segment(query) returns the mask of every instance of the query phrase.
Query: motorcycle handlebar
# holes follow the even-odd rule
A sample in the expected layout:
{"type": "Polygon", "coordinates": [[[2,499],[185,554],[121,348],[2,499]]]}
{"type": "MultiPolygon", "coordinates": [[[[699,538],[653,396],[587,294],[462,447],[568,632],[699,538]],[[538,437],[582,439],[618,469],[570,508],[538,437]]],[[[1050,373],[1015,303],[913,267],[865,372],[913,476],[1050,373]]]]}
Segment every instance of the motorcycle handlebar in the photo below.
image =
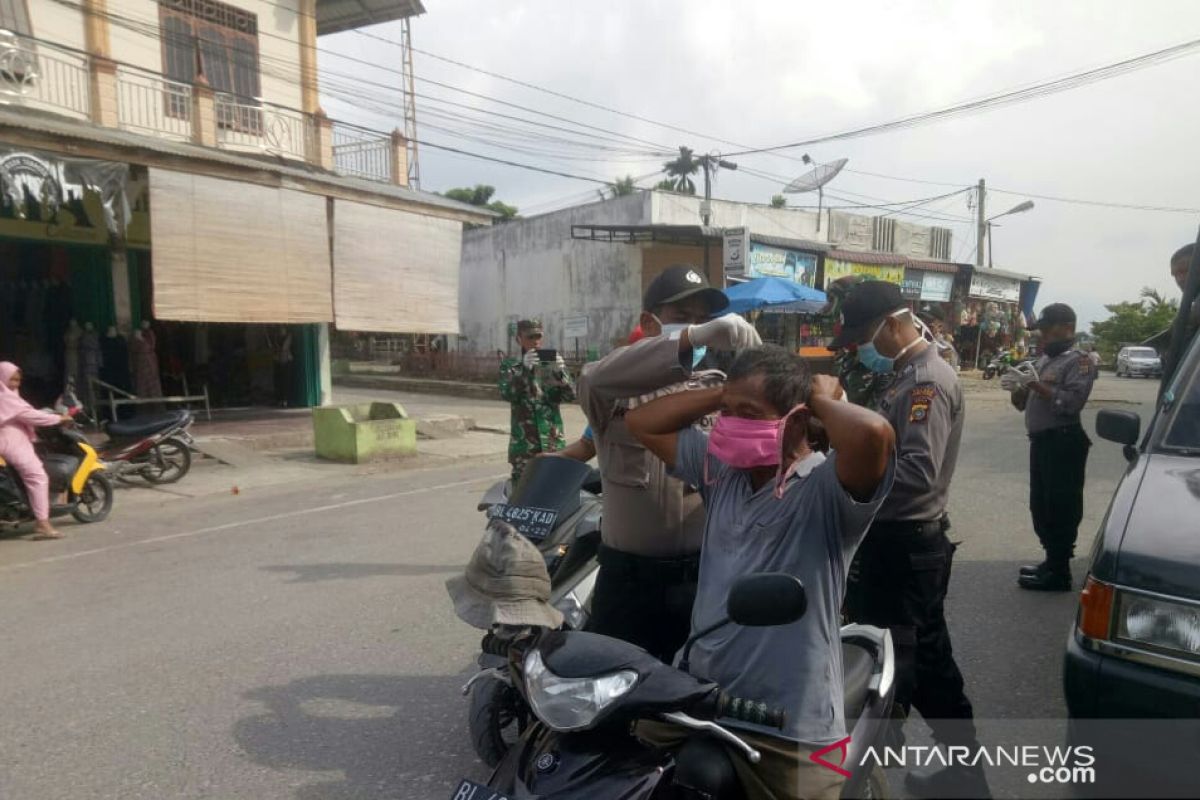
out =
{"type": "Polygon", "coordinates": [[[499,638],[489,631],[483,638],[481,644],[481,649],[484,654],[507,657],[511,641],[499,638]]]}
{"type": "Polygon", "coordinates": [[[771,708],[765,703],[734,696],[722,690],[718,690],[711,698],[711,709],[714,719],[726,718],[778,729],[782,729],[786,722],[786,713],[783,709],[771,708]]]}

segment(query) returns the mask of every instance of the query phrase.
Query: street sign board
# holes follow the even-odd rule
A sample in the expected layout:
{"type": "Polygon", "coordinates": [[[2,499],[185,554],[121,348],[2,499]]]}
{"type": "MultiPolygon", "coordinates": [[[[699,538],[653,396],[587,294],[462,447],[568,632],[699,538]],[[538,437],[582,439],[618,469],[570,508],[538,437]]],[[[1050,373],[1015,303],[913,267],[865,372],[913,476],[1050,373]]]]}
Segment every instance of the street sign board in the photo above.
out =
{"type": "Polygon", "coordinates": [[[576,316],[563,317],[564,339],[574,339],[587,338],[589,331],[589,320],[587,315],[576,315],[576,316]]]}

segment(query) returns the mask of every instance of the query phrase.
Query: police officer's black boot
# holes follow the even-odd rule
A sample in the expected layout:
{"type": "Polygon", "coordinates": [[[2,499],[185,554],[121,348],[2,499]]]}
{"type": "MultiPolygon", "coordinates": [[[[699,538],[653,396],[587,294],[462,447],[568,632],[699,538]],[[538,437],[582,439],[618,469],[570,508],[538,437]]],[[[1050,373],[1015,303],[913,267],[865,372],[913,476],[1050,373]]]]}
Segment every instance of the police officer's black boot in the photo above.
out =
{"type": "Polygon", "coordinates": [[[918,798],[991,798],[990,789],[982,765],[969,766],[960,764],[954,764],[947,767],[911,770],[905,777],[905,787],[909,793],[918,798]]]}
{"type": "Polygon", "coordinates": [[[1048,560],[1044,560],[1040,563],[1035,565],[1022,565],[1019,569],[1019,573],[1021,577],[1038,573],[1046,570],[1048,566],[1048,560]]]}
{"type": "Polygon", "coordinates": [[[1072,587],[1072,578],[1069,566],[1069,560],[1059,559],[1052,560],[1048,559],[1032,573],[1023,573],[1019,576],[1018,585],[1024,589],[1038,591],[1070,591],[1072,587]]]}

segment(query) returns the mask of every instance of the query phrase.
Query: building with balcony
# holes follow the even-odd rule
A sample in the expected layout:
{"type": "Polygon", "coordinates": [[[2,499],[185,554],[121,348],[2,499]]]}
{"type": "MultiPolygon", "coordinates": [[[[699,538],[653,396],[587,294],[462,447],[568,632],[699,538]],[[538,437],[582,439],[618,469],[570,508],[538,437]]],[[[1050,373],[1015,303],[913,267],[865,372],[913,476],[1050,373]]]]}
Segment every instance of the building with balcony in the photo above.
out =
{"type": "Polygon", "coordinates": [[[329,119],[320,108],[316,58],[319,35],[424,13],[419,0],[0,0],[0,357],[22,364],[35,400],[51,399],[69,377],[85,392],[96,380],[138,393],[194,394],[206,385],[217,404],[316,404],[329,396],[329,329],[455,335],[459,326],[458,287],[463,223],[489,225],[491,212],[410,187],[409,143],[400,131],[378,132],[329,119]]]}

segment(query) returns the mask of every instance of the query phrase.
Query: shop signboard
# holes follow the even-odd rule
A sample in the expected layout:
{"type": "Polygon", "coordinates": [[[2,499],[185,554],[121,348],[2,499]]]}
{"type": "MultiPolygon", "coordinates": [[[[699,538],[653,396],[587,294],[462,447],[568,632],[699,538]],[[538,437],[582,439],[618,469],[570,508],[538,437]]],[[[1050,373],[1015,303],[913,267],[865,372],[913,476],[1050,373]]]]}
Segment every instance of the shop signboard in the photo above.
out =
{"type": "Polygon", "coordinates": [[[840,278],[852,275],[859,275],[876,280],[881,280],[899,285],[903,283],[905,271],[903,265],[870,265],[827,258],[825,264],[825,288],[840,278]]]}
{"type": "Polygon", "coordinates": [[[787,248],[768,245],[751,241],[747,267],[747,278],[778,277],[811,287],[814,286],[817,263],[816,255],[787,248]]]}
{"type": "Polygon", "coordinates": [[[970,297],[991,300],[1015,303],[1020,300],[1020,283],[1017,279],[991,274],[976,268],[973,274],[969,292],[970,297]]]}
{"type": "Polygon", "coordinates": [[[906,269],[900,286],[902,295],[905,299],[912,300],[916,300],[921,298],[924,277],[925,273],[923,271],[914,269],[906,269]]]}
{"type": "Polygon", "coordinates": [[[954,280],[954,275],[950,274],[931,272],[924,272],[920,292],[920,299],[925,301],[940,302],[949,302],[951,299],[954,280]]]}
{"type": "Polygon", "coordinates": [[[726,228],[723,234],[723,259],[724,275],[732,277],[745,277],[747,252],[749,248],[748,227],[726,228]]]}

